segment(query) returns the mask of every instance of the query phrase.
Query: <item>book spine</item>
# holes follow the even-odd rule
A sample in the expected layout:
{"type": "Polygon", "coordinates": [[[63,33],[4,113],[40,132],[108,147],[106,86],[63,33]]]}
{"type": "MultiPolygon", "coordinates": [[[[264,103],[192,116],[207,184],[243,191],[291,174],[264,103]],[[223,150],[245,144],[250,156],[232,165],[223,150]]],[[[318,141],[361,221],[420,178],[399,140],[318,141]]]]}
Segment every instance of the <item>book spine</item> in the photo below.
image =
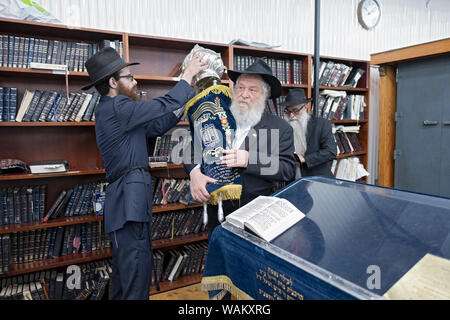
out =
{"type": "Polygon", "coordinates": [[[37,105],[32,116],[31,117],[31,121],[33,122],[37,122],[42,111],[44,107],[46,102],[48,99],[50,95],[50,92],[46,91],[45,90],[42,94],[38,104],[37,105]]]}
{"type": "Polygon", "coordinates": [[[53,41],[53,42],[51,58],[50,63],[53,64],[57,64],[58,53],[58,49],[60,46],[60,41],[56,40],[53,41]]]}
{"type": "Polygon", "coordinates": [[[4,52],[2,51],[4,51],[3,47],[4,35],[0,35],[0,67],[4,66],[4,62],[3,58],[4,56],[4,52]]]}
{"type": "Polygon", "coordinates": [[[24,223],[29,222],[28,218],[27,207],[27,192],[25,187],[22,187],[20,190],[20,210],[21,222],[24,223]]]}
{"type": "Polygon", "coordinates": [[[17,37],[18,41],[18,49],[16,54],[17,56],[17,68],[23,68],[24,53],[25,39],[24,37],[17,37]]]}
{"type": "Polygon", "coordinates": [[[10,105],[10,88],[8,87],[4,87],[3,90],[3,121],[7,122],[8,120],[9,122],[10,115],[9,117],[10,105]]]}
{"type": "Polygon", "coordinates": [[[15,223],[14,208],[14,192],[12,187],[9,187],[7,190],[7,199],[8,217],[9,223],[11,224],[15,223]]]}
{"type": "Polygon", "coordinates": [[[76,93],[74,98],[71,103],[68,109],[66,114],[64,116],[64,121],[69,121],[70,118],[80,99],[82,95],[83,94],[77,93],[76,93]]]}
{"type": "Polygon", "coordinates": [[[44,216],[45,212],[46,194],[47,190],[47,186],[46,185],[42,185],[40,186],[39,201],[39,220],[42,220],[44,216]]]}
{"type": "Polygon", "coordinates": [[[4,102],[4,88],[2,87],[0,87],[0,122],[1,122],[5,121],[3,116],[4,102]]]}
{"type": "Polygon", "coordinates": [[[45,122],[48,115],[54,107],[54,104],[56,100],[57,94],[56,92],[51,92],[46,102],[45,103],[41,113],[40,114],[38,119],[36,119],[40,122],[45,122]]]}
{"type": "Polygon", "coordinates": [[[2,188],[1,190],[0,188],[0,199],[2,214],[2,224],[4,224],[5,225],[10,223],[9,220],[8,208],[7,199],[7,190],[6,188],[2,188]]]}
{"type": "Polygon", "coordinates": [[[10,88],[9,108],[9,121],[11,122],[15,122],[17,106],[18,94],[18,89],[16,88],[10,88]]]}
{"type": "Polygon", "coordinates": [[[20,53],[19,51],[20,37],[16,36],[13,36],[14,40],[13,63],[12,67],[14,68],[18,68],[18,61],[20,53]]]}
{"type": "Polygon", "coordinates": [[[39,192],[40,188],[39,186],[35,186],[31,189],[33,189],[32,193],[33,209],[33,221],[39,221],[39,196],[40,198],[39,192]]]}
{"type": "Polygon", "coordinates": [[[19,187],[15,187],[13,188],[14,200],[13,204],[14,206],[14,222],[17,223],[21,223],[22,221],[21,222],[20,198],[20,191],[19,187]]]}

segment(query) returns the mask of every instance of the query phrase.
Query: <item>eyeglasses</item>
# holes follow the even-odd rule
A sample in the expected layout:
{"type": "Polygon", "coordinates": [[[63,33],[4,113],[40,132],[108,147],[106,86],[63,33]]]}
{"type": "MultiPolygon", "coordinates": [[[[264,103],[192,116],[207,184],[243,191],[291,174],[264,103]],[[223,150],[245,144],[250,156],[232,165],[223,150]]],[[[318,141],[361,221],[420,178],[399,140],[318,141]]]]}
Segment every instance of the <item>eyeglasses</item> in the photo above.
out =
{"type": "Polygon", "coordinates": [[[306,105],[302,105],[299,109],[296,109],[291,111],[286,108],[284,111],[287,116],[288,114],[288,116],[292,114],[297,115],[299,114],[306,105]]]}
{"type": "Polygon", "coordinates": [[[117,77],[118,79],[123,78],[127,78],[131,81],[135,80],[134,79],[134,76],[130,74],[126,75],[122,75],[117,77]]]}

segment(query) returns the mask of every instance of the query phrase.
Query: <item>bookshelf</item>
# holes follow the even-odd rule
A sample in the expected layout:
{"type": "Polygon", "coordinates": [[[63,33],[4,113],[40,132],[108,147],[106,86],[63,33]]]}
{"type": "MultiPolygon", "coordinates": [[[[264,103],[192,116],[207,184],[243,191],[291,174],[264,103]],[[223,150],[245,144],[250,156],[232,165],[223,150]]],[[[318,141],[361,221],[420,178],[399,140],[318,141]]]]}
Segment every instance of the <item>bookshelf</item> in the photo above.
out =
{"type": "MultiPolygon", "coordinates": [[[[179,81],[178,77],[182,61],[196,43],[220,53],[227,69],[237,70],[240,57],[246,56],[259,57],[284,63],[284,67],[280,67],[285,73],[282,83],[284,97],[290,88],[304,88],[309,98],[312,93],[311,75],[312,55],[278,50],[268,50],[208,42],[141,35],[93,29],[80,28],[0,18],[0,29],[5,35],[94,44],[106,39],[123,42],[123,58],[127,61],[139,61],[140,65],[131,67],[138,84],[138,90],[147,92],[146,100],[149,100],[165,94],[179,81]]],[[[0,159],[19,159],[27,163],[43,160],[69,160],[69,172],[43,175],[29,174],[0,174],[0,189],[12,186],[47,185],[45,213],[49,210],[61,191],[77,185],[104,181],[105,173],[101,157],[95,142],[95,122],[91,121],[81,122],[0,122],[0,159]]],[[[61,91],[66,90],[66,76],[60,72],[44,70],[0,66],[0,87],[18,87],[17,109],[26,89],[61,91]]],[[[111,257],[111,248],[104,248],[93,252],[81,253],[40,261],[35,261],[18,265],[11,264],[9,273],[0,276],[2,278],[32,272],[65,267],[69,265],[111,257]]],[[[0,236],[4,234],[95,222],[102,223],[102,217],[88,216],[63,217],[52,220],[45,225],[38,221],[0,226],[0,236]]],[[[163,251],[206,240],[207,236],[206,232],[153,241],[153,248],[163,251]]],[[[365,78],[357,88],[335,88],[321,87],[320,89],[344,90],[364,95],[367,106],[369,93],[368,74],[368,63],[364,61],[354,61],[325,57],[323,58],[343,61],[364,67],[366,71],[365,78]]],[[[363,165],[367,166],[367,141],[368,113],[366,108],[365,118],[359,121],[347,120],[331,121],[337,124],[358,124],[363,126],[359,136],[365,151],[352,154],[361,157],[363,165]]],[[[152,176],[158,178],[166,177],[187,178],[182,164],[170,164],[166,167],[150,168],[152,176]]],[[[68,87],[70,92],[81,93],[81,87],[89,82],[88,72],[68,71],[68,87]]],[[[200,282],[201,273],[178,278],[174,282],[167,281],[161,283],[161,292],[200,282]]],[[[186,206],[178,203],[153,206],[153,212],[158,214],[178,210],[201,207],[201,205],[186,206]]],[[[224,73],[222,84],[232,87],[232,83],[224,73]]],[[[188,123],[182,121],[176,127],[187,127],[188,123]]],[[[150,156],[154,141],[148,141],[150,156]]],[[[352,155],[343,155],[338,158],[348,157],[352,155]]],[[[150,293],[156,293],[153,286],[150,293]]],[[[90,93],[96,90],[91,88],[90,93]]]]}
{"type": "MultiPolygon", "coordinates": [[[[336,126],[360,126],[360,129],[357,138],[361,146],[361,150],[337,155],[336,159],[338,160],[353,157],[359,157],[361,163],[367,171],[368,157],[368,146],[369,120],[368,116],[369,114],[370,80],[370,61],[360,60],[353,60],[327,56],[320,56],[320,62],[326,62],[331,61],[336,64],[345,65],[350,67],[354,70],[359,69],[364,70],[363,74],[357,83],[356,87],[343,86],[342,83],[338,86],[320,85],[321,78],[319,74],[319,93],[323,90],[345,91],[347,95],[358,95],[363,96],[363,100],[365,105],[364,110],[364,117],[357,120],[346,119],[338,120],[330,120],[330,122],[336,126]]],[[[367,177],[364,177],[357,181],[358,182],[367,183],[367,177]]],[[[314,84],[310,86],[314,89],[314,84]]]]}

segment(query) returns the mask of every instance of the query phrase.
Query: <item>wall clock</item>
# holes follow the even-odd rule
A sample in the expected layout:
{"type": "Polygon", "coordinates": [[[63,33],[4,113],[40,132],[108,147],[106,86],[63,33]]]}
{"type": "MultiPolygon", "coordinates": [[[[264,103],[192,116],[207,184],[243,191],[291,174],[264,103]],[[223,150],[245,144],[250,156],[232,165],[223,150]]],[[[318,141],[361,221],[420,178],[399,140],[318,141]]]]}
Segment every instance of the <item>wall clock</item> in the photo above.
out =
{"type": "Polygon", "coordinates": [[[358,20],[362,27],[368,30],[372,29],[379,23],[381,16],[381,8],[379,4],[376,0],[360,0],[357,11],[358,20]]]}

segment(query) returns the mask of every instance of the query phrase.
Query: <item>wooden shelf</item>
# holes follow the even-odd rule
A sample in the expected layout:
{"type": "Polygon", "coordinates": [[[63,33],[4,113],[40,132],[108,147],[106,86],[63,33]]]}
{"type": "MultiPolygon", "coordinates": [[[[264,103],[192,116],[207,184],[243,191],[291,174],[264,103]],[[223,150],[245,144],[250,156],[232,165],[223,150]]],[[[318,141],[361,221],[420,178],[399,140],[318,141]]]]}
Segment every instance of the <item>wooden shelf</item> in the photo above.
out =
{"type": "MultiPolygon", "coordinates": [[[[152,295],[164,292],[183,287],[187,286],[201,282],[202,276],[201,272],[200,274],[195,274],[178,278],[176,281],[166,281],[160,282],[160,291],[156,291],[156,286],[152,285],[150,289],[150,295],[152,295]]],[[[151,296],[150,299],[151,301],[151,296]]]]}
{"type": "Polygon", "coordinates": [[[306,88],[304,89],[308,88],[308,85],[306,84],[282,84],[282,87],[285,88],[306,88]]]}
{"type": "Polygon", "coordinates": [[[236,51],[238,51],[238,55],[242,52],[251,52],[254,54],[261,54],[265,55],[270,54],[271,57],[274,56],[286,57],[291,56],[307,58],[310,54],[301,53],[289,51],[284,51],[273,49],[266,49],[255,47],[244,46],[238,45],[232,45],[231,47],[236,51]]]}
{"type": "MultiPolygon", "coordinates": [[[[319,89],[322,90],[335,90],[342,91],[359,92],[364,93],[368,92],[368,89],[366,88],[360,88],[342,87],[333,87],[323,86],[319,86],[319,89]]],[[[311,87],[314,88],[314,87],[315,86],[311,87]]]]}
{"type": "Polygon", "coordinates": [[[338,124],[364,124],[368,123],[368,120],[330,120],[331,123],[338,124]]]}
{"type": "MultiPolygon", "coordinates": [[[[24,76],[42,75],[61,76],[65,76],[65,72],[63,71],[57,71],[41,69],[22,68],[0,67],[0,73],[15,74],[20,74],[24,76]]],[[[82,72],[68,71],[68,74],[69,78],[72,77],[78,77],[85,78],[89,79],[89,76],[87,72],[82,72]]]]}
{"type": "Polygon", "coordinates": [[[194,234],[190,234],[173,238],[174,239],[164,239],[156,240],[152,241],[152,249],[157,249],[175,246],[183,245],[192,243],[208,239],[208,235],[206,231],[194,234]]]}
{"type": "Polygon", "coordinates": [[[85,121],[87,122],[0,122],[0,127],[78,127],[82,127],[86,126],[93,127],[95,126],[95,122],[89,121],[85,121]]]}
{"type": "Polygon", "coordinates": [[[0,278],[7,277],[11,277],[23,274],[62,267],[74,264],[86,263],[91,261],[109,258],[112,256],[112,248],[107,248],[105,249],[97,250],[89,252],[85,252],[74,254],[67,255],[56,258],[46,259],[38,261],[31,262],[19,264],[10,264],[10,272],[7,274],[1,275],[0,278]]]}
{"type": "Polygon", "coordinates": [[[153,171],[169,170],[178,169],[184,169],[184,165],[182,164],[170,164],[167,166],[162,167],[158,167],[150,168],[151,173],[153,171]]]}
{"type": "Polygon", "coordinates": [[[365,151],[359,151],[361,152],[356,152],[343,154],[339,155],[336,156],[337,159],[341,159],[350,157],[357,156],[365,155],[368,153],[365,151]]]}
{"type": "MultiPolygon", "coordinates": [[[[159,83],[174,84],[180,81],[179,77],[160,76],[142,75],[134,75],[134,79],[141,81],[146,81],[150,82],[159,83]]],[[[232,82],[229,80],[222,79],[221,81],[223,85],[228,85],[232,82]]]]}
{"type": "Polygon", "coordinates": [[[13,224],[4,225],[0,226],[0,235],[3,234],[40,229],[50,228],[54,227],[85,223],[94,222],[103,220],[103,216],[83,215],[85,216],[61,217],[50,220],[46,223],[39,221],[25,223],[13,224]]]}
{"type": "Polygon", "coordinates": [[[165,205],[154,205],[152,208],[152,212],[155,213],[171,211],[187,209],[192,208],[201,207],[204,205],[203,204],[183,205],[185,204],[177,203],[169,203],[165,205]]]}
{"type": "Polygon", "coordinates": [[[49,178],[66,177],[76,176],[91,175],[105,175],[105,169],[97,169],[95,170],[89,170],[71,171],[62,173],[46,174],[18,174],[0,175],[0,181],[8,181],[20,180],[43,179],[49,178]]]}

